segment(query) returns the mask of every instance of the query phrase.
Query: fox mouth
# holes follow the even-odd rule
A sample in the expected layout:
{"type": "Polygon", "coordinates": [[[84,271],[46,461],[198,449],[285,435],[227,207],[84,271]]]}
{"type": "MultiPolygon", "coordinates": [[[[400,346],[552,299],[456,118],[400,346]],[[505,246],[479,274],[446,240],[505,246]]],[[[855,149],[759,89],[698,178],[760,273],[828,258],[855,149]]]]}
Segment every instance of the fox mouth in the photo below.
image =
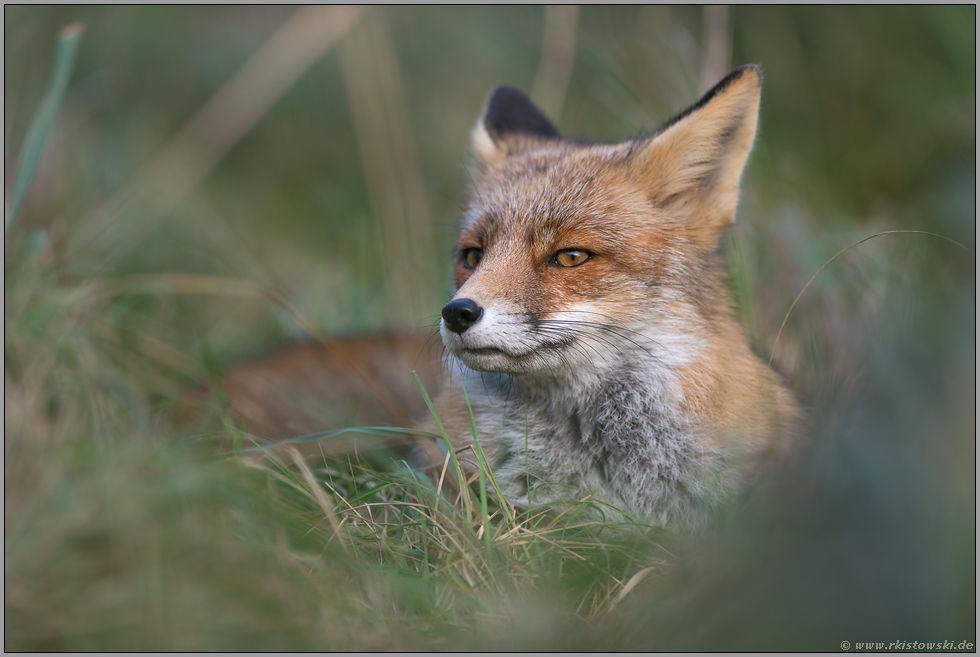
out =
{"type": "Polygon", "coordinates": [[[509,351],[496,347],[464,348],[450,349],[451,353],[472,370],[487,372],[516,373],[525,370],[533,353],[515,354],[509,351]]]}
{"type": "Polygon", "coordinates": [[[537,344],[532,348],[517,352],[500,347],[469,347],[462,345],[455,348],[450,347],[450,349],[455,355],[460,356],[466,355],[473,356],[501,356],[516,360],[523,360],[537,353],[561,350],[569,346],[567,342],[562,341],[558,342],[548,342],[537,344]]]}
{"type": "Polygon", "coordinates": [[[529,369],[537,369],[546,362],[541,360],[547,354],[562,350],[569,345],[562,343],[547,343],[537,345],[532,349],[516,353],[510,350],[498,347],[466,347],[461,345],[455,348],[450,348],[451,353],[472,369],[479,371],[493,372],[516,373],[525,372],[529,369]]]}
{"type": "Polygon", "coordinates": [[[511,358],[520,358],[523,356],[513,354],[503,349],[491,347],[481,348],[467,348],[463,347],[457,351],[457,355],[490,356],[505,356],[511,358]]]}
{"type": "Polygon", "coordinates": [[[520,364],[527,360],[529,353],[522,353],[516,354],[504,349],[495,347],[470,348],[463,347],[450,350],[455,356],[474,369],[481,370],[495,371],[502,368],[506,370],[511,366],[520,364]]]}

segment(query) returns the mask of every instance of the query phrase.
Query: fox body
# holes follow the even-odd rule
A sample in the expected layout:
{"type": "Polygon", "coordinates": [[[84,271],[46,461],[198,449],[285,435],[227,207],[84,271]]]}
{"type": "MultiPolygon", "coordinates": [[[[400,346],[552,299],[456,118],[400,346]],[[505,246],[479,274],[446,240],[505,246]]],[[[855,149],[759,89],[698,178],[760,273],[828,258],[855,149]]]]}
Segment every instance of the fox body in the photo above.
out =
{"type": "Polygon", "coordinates": [[[502,86],[492,93],[473,134],[476,168],[471,202],[463,218],[456,256],[454,297],[443,309],[440,329],[450,363],[436,409],[456,450],[464,451],[474,440],[463,389],[470,400],[478,436],[503,493],[518,506],[595,498],[651,525],[679,528],[699,527],[744,486],[762,456],[794,431],[798,413],[793,397],[752,351],[734,315],[718,254],[719,235],[735,218],[739,180],[755,135],[761,87],[760,70],[750,65],[732,72],[696,104],[653,134],[615,145],[568,142],[520,90],[502,86]]]}
{"type": "MultiPolygon", "coordinates": [[[[441,386],[421,341],[407,336],[351,339],[330,349],[300,346],[269,362],[238,367],[224,378],[231,415],[269,439],[351,424],[401,424],[401,418],[419,409],[415,386],[395,374],[418,368],[428,389],[439,388],[435,408],[465,467],[477,469],[467,395],[480,441],[503,493],[517,506],[600,500],[591,513],[620,511],[651,525],[682,529],[702,526],[745,485],[764,456],[794,434],[799,414],[791,394],[753,353],[733,313],[718,252],[719,237],[734,220],[740,178],[755,135],[761,86],[759,69],[749,66],[736,69],[693,106],[651,135],[616,144],[582,144],[563,139],[549,120],[518,90],[503,86],[492,93],[472,135],[476,159],[471,202],[463,217],[456,255],[455,294],[443,309],[440,329],[449,362],[441,386]],[[388,388],[382,400],[373,381],[388,388]]],[[[420,446],[441,462],[431,441],[420,446]]],[[[350,449],[349,443],[330,443],[331,451],[350,449]]],[[[423,429],[438,432],[433,420],[423,429]]]]}

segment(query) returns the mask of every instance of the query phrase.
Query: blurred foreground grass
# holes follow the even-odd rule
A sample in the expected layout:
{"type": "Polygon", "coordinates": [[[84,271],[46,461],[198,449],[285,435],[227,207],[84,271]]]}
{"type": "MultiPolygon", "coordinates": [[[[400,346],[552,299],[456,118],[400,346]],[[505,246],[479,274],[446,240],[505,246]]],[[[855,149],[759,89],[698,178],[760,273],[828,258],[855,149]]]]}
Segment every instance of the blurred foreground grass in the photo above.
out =
{"type": "Polygon", "coordinates": [[[85,25],[73,74],[27,194],[5,238],[5,648],[14,650],[251,649],[835,649],[843,641],[975,640],[975,8],[734,8],[728,13],[698,8],[405,8],[375,9],[28,7],[5,7],[5,196],[8,214],[27,132],[50,81],[57,30],[78,19],[85,25]],[[667,119],[734,64],[760,62],[766,75],[760,136],[745,182],[740,216],[725,245],[740,310],[760,355],[773,351],[811,411],[811,441],[733,510],[719,529],[694,541],[625,527],[612,532],[543,517],[510,524],[492,498],[483,532],[411,472],[321,460],[306,464],[282,450],[275,458],[213,459],[213,439],[247,440],[230,424],[218,436],[181,433],[169,424],[170,405],[183,389],[210,381],[231,364],[303,337],[302,317],[335,336],[397,328],[428,333],[449,290],[449,254],[466,184],[467,136],[489,89],[504,81],[528,89],[567,134],[620,140],[667,119]],[[928,235],[883,235],[842,255],[814,281],[773,346],[782,317],[811,274],[840,249],[879,230],[930,230],[969,246],[970,253],[928,235]],[[274,291],[286,304],[220,284],[204,294],[176,294],[168,274],[217,276],[274,291]]]}

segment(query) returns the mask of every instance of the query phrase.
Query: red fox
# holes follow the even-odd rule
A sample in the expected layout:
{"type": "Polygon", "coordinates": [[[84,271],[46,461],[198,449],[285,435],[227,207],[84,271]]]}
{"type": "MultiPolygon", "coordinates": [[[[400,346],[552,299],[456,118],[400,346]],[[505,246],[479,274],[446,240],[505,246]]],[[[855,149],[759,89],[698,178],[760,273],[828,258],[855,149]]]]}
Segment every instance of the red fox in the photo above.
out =
{"type": "MultiPolygon", "coordinates": [[[[734,221],[740,177],[755,137],[762,78],[756,66],[742,66],[723,79],[698,102],[652,134],[613,145],[569,142],[520,90],[504,86],[493,90],[471,139],[477,160],[471,202],[464,215],[456,253],[455,294],[442,310],[440,332],[449,357],[435,408],[464,464],[474,469],[472,425],[463,390],[467,391],[481,444],[503,494],[518,507],[594,498],[648,525],[680,529],[700,528],[746,484],[762,456],[794,435],[801,415],[792,395],[754,354],[733,313],[718,252],[719,236],[734,221]]],[[[299,412],[291,407],[278,415],[261,409],[282,396],[295,407],[299,395],[288,390],[347,381],[332,403],[336,422],[357,392],[349,366],[323,353],[312,367],[334,373],[322,378],[310,373],[310,356],[296,351],[306,373],[291,389],[283,370],[296,371],[296,363],[239,370],[226,377],[232,410],[281,436],[337,426],[317,426],[307,413],[299,424],[273,431],[299,412]],[[259,378],[267,383],[254,391],[245,383],[259,378]]],[[[382,375],[392,369],[382,364],[400,349],[383,340],[351,343],[346,353],[382,375]]],[[[425,361],[420,340],[408,340],[414,361],[425,361]]],[[[418,399],[414,391],[398,390],[398,400],[418,399]]],[[[434,420],[420,427],[436,433],[434,420]]],[[[376,423],[358,414],[359,423],[376,423]]]]}
{"type": "Polygon", "coordinates": [[[722,231],[734,221],[740,177],[754,140],[761,92],[761,70],[751,65],[734,70],[695,104],[652,134],[616,144],[585,144],[567,140],[521,91],[507,86],[493,90],[471,139],[477,162],[471,201],[463,219],[456,253],[455,294],[442,310],[441,335],[449,354],[449,377],[435,407],[457,450],[472,442],[472,431],[463,392],[466,387],[481,443],[504,494],[518,506],[580,500],[590,495],[647,524],[671,528],[700,527],[742,488],[761,455],[795,432],[800,414],[792,395],[753,353],[734,315],[717,250],[722,231]]]}

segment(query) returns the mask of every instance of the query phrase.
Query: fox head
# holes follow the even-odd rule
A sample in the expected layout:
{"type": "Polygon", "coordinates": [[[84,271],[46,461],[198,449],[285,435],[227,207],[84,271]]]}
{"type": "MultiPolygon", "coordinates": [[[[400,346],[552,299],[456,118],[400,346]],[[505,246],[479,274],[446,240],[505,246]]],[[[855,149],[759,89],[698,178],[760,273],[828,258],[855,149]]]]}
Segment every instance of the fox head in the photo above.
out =
{"type": "Polygon", "coordinates": [[[442,310],[441,333],[449,352],[473,370],[514,375],[577,376],[643,353],[668,366],[681,365],[710,337],[717,319],[731,313],[716,255],[720,233],[734,221],[740,177],[755,136],[762,77],[756,66],[744,66],[730,73],[698,102],[652,134],[617,144],[584,144],[563,139],[557,129],[523,93],[509,86],[493,90],[471,138],[477,161],[471,202],[464,216],[456,251],[455,294],[442,310]]]}

